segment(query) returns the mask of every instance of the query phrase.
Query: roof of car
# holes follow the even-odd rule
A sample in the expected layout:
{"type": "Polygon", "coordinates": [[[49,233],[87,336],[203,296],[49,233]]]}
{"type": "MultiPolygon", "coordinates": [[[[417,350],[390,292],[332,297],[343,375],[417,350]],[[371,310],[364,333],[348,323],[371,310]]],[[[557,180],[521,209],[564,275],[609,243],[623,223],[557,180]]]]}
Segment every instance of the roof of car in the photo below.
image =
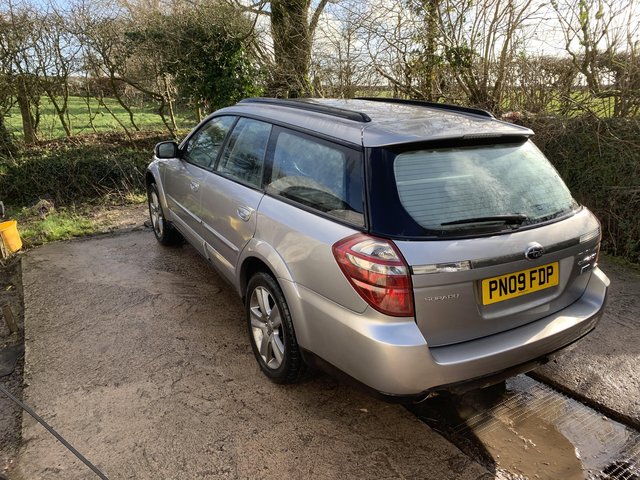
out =
{"type": "Polygon", "coordinates": [[[470,138],[516,136],[528,137],[534,134],[530,129],[495,119],[486,111],[442,104],[436,104],[378,98],[374,99],[309,99],[287,100],[258,98],[244,100],[234,106],[226,108],[215,113],[234,113],[247,114],[286,124],[332,137],[351,143],[368,147],[457,138],[470,138]]]}

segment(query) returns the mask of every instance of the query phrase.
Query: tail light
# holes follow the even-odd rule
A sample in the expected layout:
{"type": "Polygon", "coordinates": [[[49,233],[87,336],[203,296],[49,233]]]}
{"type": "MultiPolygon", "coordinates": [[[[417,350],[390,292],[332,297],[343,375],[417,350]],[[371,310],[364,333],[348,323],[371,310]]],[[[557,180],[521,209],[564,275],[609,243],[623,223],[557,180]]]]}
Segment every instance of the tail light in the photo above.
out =
{"type": "Polygon", "coordinates": [[[594,268],[597,264],[599,256],[601,237],[601,231],[599,226],[598,228],[581,236],[580,239],[580,243],[585,243],[596,238],[598,239],[598,243],[593,247],[579,253],[576,258],[577,264],[580,269],[580,273],[584,273],[594,268]]]}
{"type": "Polygon", "coordinates": [[[356,234],[335,243],[332,248],[334,256],[342,271],[358,293],[367,303],[377,310],[385,314],[393,316],[414,316],[414,309],[411,280],[409,269],[402,256],[393,242],[368,236],[363,234],[356,234]]]}

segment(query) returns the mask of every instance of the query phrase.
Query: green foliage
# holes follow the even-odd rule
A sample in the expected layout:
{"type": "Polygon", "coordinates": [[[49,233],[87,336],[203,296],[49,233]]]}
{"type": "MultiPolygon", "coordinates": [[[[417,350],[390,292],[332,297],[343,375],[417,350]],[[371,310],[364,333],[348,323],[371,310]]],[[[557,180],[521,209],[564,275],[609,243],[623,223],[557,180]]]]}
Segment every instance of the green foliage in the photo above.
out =
{"type": "Polygon", "coordinates": [[[6,217],[17,220],[18,229],[25,249],[53,241],[64,240],[75,237],[111,232],[119,228],[136,226],[140,225],[141,218],[146,218],[147,211],[146,206],[147,199],[146,194],[139,193],[117,198],[110,196],[67,206],[55,207],[49,202],[42,200],[32,207],[7,207],[6,217]]]}
{"type": "Polygon", "coordinates": [[[554,164],[578,201],[591,209],[601,221],[603,234],[602,248],[606,252],[640,264],[640,141],[640,123],[639,119],[555,118],[548,117],[522,121],[536,132],[534,141],[554,164]]]}
{"type": "Polygon", "coordinates": [[[445,53],[446,58],[450,66],[455,69],[469,69],[473,67],[473,62],[476,55],[473,49],[463,44],[462,46],[446,48],[445,53]]]}
{"type": "Polygon", "coordinates": [[[251,48],[253,37],[252,24],[237,7],[221,2],[203,3],[177,13],[151,15],[147,22],[126,34],[133,51],[156,53],[158,70],[172,76],[180,92],[197,105],[213,110],[232,104],[245,97],[259,95],[261,91],[259,84],[260,73],[256,65],[254,53],[251,48]]]}
{"type": "Polygon", "coordinates": [[[55,205],[69,205],[75,202],[102,197],[106,195],[117,195],[124,196],[144,191],[144,174],[151,157],[153,145],[165,137],[149,133],[136,135],[131,143],[125,140],[120,134],[87,135],[74,139],[44,142],[25,150],[14,160],[0,160],[0,197],[6,204],[14,206],[29,205],[42,198],[52,199],[55,205]]]}
{"type": "Polygon", "coordinates": [[[81,236],[93,233],[95,229],[93,224],[89,219],[78,214],[72,209],[52,213],[40,221],[28,223],[24,228],[20,228],[20,234],[25,246],[33,246],[52,241],[68,239],[74,237],[81,236]]]}

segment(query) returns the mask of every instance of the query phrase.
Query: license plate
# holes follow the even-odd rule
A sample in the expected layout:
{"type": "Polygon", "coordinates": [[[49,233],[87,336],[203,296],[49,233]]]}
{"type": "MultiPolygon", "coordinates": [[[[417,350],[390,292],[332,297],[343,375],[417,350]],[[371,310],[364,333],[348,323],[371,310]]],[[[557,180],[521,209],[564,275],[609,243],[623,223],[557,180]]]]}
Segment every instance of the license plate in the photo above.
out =
{"type": "Polygon", "coordinates": [[[559,273],[558,262],[552,263],[504,275],[490,278],[482,280],[482,297],[483,305],[487,305],[503,301],[538,291],[558,285],[559,281],[559,273]]]}

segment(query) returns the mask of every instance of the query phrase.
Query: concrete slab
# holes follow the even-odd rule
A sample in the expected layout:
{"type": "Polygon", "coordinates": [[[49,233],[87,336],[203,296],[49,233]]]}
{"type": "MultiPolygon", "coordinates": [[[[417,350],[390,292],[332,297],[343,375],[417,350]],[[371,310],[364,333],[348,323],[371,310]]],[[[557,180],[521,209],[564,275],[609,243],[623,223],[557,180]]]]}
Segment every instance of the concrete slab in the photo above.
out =
{"type": "MultiPolygon", "coordinates": [[[[172,249],[160,247],[149,230],[80,241],[51,244],[28,253],[24,263],[26,354],[24,398],[66,438],[112,479],[281,478],[400,478],[469,479],[494,477],[401,407],[382,403],[322,375],[295,387],[272,385],[259,371],[248,344],[240,299],[189,246],[172,249]]],[[[24,443],[11,479],[73,479],[96,478],[35,421],[25,415],[23,426],[24,443]]]]}
{"type": "Polygon", "coordinates": [[[593,332],[584,339],[572,350],[547,365],[536,370],[533,377],[554,385],[578,398],[584,399],[590,404],[602,407],[605,412],[640,430],[640,271],[616,264],[605,258],[600,261],[601,267],[611,280],[608,302],[602,320],[593,332]]]}

